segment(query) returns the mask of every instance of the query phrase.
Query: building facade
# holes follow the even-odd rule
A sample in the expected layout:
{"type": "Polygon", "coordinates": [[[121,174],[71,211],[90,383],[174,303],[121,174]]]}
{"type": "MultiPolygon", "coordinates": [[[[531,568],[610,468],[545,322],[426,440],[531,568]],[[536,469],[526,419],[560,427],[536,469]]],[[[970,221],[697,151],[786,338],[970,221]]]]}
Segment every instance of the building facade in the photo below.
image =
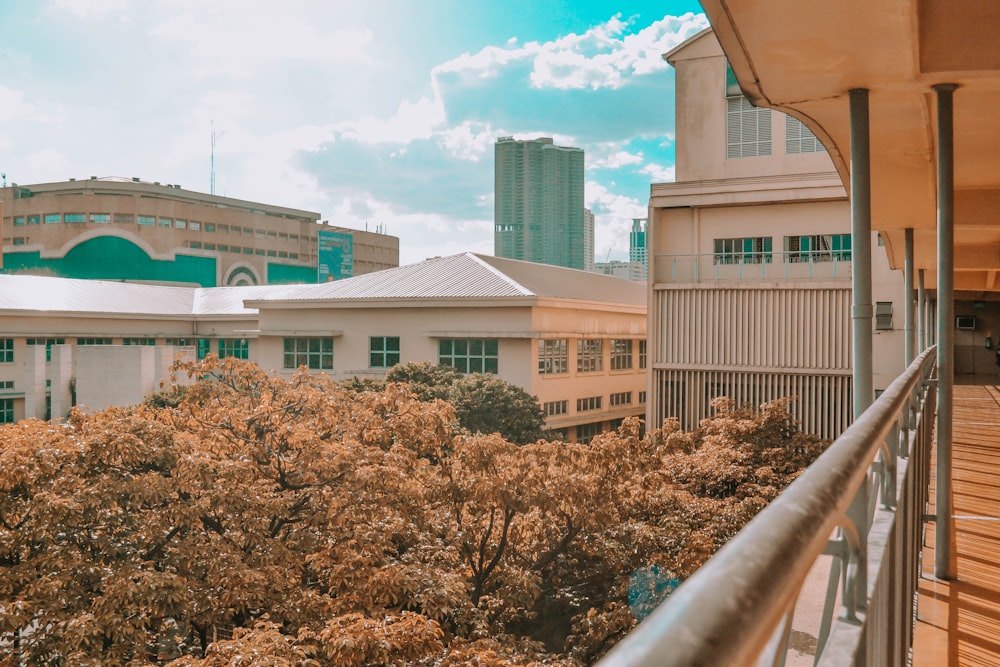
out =
{"type": "MultiPolygon", "coordinates": [[[[840,179],[821,143],[797,119],[750,105],[739,90],[713,32],[705,30],[664,56],[676,68],[677,181],[652,185],[649,217],[651,378],[648,420],[653,427],[672,417],[689,429],[711,413],[711,401],[720,395],[754,405],[778,398],[792,397],[791,409],[805,431],[835,438],[852,420],[851,269],[851,226],[848,200],[840,179]]],[[[872,235],[875,369],[874,388],[883,390],[903,369],[902,274],[891,270],[878,236],[872,235]]]]}
{"type": "Polygon", "coordinates": [[[595,264],[595,214],[588,208],[584,208],[584,265],[583,269],[587,271],[593,271],[595,264]]]}
{"type": "Polygon", "coordinates": [[[495,256],[578,269],[585,269],[584,154],[582,149],[555,145],[550,137],[519,141],[512,137],[500,137],[495,145],[495,256]]]}
{"type": "Polygon", "coordinates": [[[466,253],[324,284],[196,288],[0,274],[0,421],[65,416],[72,404],[94,408],[137,402],[160,386],[176,354],[246,358],[287,377],[303,366],[341,380],[357,376],[379,378],[397,363],[429,361],[451,365],[464,372],[493,372],[536,397],[545,412],[547,428],[563,438],[585,442],[629,416],[643,416],[646,402],[646,323],[645,286],[578,271],[466,253]]]}
{"type": "Polygon", "coordinates": [[[399,239],[388,235],[335,227],[320,222],[318,213],[188,191],[179,186],[144,182],[137,179],[93,178],[62,182],[0,188],[4,271],[81,278],[141,281],[205,286],[316,283],[322,253],[318,243],[318,231],[340,239],[339,248],[350,247],[351,271],[354,276],[399,265],[399,239]]]}
{"type": "Polygon", "coordinates": [[[631,265],[630,280],[646,281],[648,277],[647,231],[648,219],[644,218],[633,219],[629,239],[629,260],[631,265]]]}

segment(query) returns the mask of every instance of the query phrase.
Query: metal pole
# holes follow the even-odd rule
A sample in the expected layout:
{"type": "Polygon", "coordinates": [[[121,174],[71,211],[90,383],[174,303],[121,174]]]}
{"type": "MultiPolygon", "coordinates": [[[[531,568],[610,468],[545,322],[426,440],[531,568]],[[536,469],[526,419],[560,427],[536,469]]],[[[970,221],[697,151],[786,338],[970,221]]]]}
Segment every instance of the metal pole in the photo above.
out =
{"type": "Polygon", "coordinates": [[[868,91],[864,89],[851,89],[850,95],[850,196],[852,223],[852,284],[853,412],[856,420],[873,402],[872,306],[870,149],[868,91]]]}
{"type": "Polygon", "coordinates": [[[917,272],[918,279],[917,286],[917,309],[918,315],[917,320],[918,332],[917,333],[920,352],[929,346],[929,338],[927,332],[927,298],[925,290],[925,270],[920,268],[917,272]]]}
{"type": "Polygon", "coordinates": [[[958,573],[953,551],[954,534],[952,522],[953,507],[952,486],[952,463],[954,359],[954,333],[953,329],[954,303],[954,192],[953,93],[957,86],[953,84],[942,84],[932,87],[937,95],[937,212],[937,264],[938,268],[937,293],[937,341],[938,389],[935,554],[935,576],[941,579],[954,579],[958,573]]]}
{"type": "Polygon", "coordinates": [[[913,228],[906,228],[905,233],[904,288],[905,309],[904,316],[905,340],[904,345],[904,368],[908,367],[916,357],[916,304],[914,286],[914,232],[913,228]]]}

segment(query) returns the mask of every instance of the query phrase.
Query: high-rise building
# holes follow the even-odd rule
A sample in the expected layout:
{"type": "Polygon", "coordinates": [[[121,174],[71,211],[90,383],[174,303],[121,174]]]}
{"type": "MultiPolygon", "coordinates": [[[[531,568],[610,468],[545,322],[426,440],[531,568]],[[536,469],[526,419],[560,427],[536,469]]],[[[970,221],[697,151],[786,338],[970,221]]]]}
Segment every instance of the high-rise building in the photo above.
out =
{"type": "Polygon", "coordinates": [[[642,218],[633,218],[629,241],[630,280],[646,281],[648,273],[647,248],[647,218],[642,218]]]}
{"type": "Polygon", "coordinates": [[[595,214],[588,208],[584,208],[584,269],[588,271],[593,271],[595,266],[595,214]]]}
{"type": "Polygon", "coordinates": [[[585,266],[584,181],[584,153],[582,149],[554,145],[552,138],[517,140],[510,136],[499,138],[495,146],[495,256],[555,265],[582,270],[585,266]]]}

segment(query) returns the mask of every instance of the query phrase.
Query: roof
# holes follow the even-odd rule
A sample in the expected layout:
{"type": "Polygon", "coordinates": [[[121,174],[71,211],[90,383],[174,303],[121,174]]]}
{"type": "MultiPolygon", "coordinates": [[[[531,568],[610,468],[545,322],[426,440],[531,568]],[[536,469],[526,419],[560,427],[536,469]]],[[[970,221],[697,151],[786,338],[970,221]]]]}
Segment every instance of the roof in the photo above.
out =
{"type": "Polygon", "coordinates": [[[614,277],[561,267],[483,255],[470,252],[421,262],[320,285],[288,286],[284,292],[276,292],[263,297],[261,301],[284,302],[336,300],[340,301],[460,299],[522,298],[533,301],[539,298],[570,299],[593,302],[604,302],[644,307],[646,303],[646,285],[614,277]]]}
{"type": "Polygon", "coordinates": [[[210,288],[171,286],[0,273],[0,311],[39,311],[131,316],[143,315],[163,317],[245,315],[255,315],[260,304],[305,302],[316,305],[331,301],[424,300],[477,300],[520,298],[527,300],[551,298],[614,303],[631,306],[646,306],[646,285],[618,278],[558,267],[466,253],[404,266],[324,284],[215,287],[210,288]]]}

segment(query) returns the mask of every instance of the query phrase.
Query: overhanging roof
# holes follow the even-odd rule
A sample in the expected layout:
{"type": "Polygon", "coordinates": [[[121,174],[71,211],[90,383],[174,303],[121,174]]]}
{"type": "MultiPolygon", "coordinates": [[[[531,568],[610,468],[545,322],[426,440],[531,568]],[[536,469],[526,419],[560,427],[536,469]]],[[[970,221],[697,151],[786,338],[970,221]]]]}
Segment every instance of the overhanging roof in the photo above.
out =
{"type": "Polygon", "coordinates": [[[903,266],[903,229],[915,229],[916,267],[928,270],[928,285],[936,279],[936,105],[933,85],[958,84],[955,94],[955,286],[957,290],[1000,291],[996,274],[1000,264],[1000,137],[996,110],[1000,108],[1000,5],[996,0],[965,0],[955,3],[926,0],[843,0],[805,5],[793,0],[702,0],[703,6],[745,94],[757,105],[778,109],[804,121],[824,143],[846,186],[849,182],[850,166],[849,90],[859,88],[869,89],[873,228],[883,232],[893,267],[903,266]]]}

